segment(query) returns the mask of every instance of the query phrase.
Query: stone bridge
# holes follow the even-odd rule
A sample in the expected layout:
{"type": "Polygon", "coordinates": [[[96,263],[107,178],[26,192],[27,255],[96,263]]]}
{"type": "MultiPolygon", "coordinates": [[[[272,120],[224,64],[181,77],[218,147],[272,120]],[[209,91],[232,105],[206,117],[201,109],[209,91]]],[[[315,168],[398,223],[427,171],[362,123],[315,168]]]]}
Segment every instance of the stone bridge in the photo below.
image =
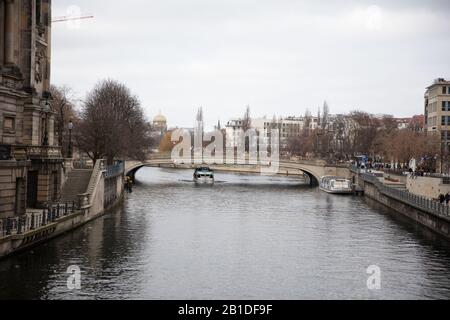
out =
{"type": "MultiPolygon", "coordinates": [[[[326,175],[335,175],[350,178],[350,171],[347,166],[339,165],[329,165],[323,160],[280,160],[278,164],[279,168],[279,173],[282,174],[288,170],[292,171],[293,170],[307,175],[312,186],[318,185],[320,178],[326,175]]],[[[137,161],[129,160],[125,162],[125,174],[132,177],[134,179],[135,174],[141,167],[159,167],[182,168],[194,168],[200,165],[192,162],[175,162],[170,157],[159,156],[143,161],[137,161]]],[[[242,172],[249,172],[258,173],[262,166],[263,165],[245,164],[230,164],[216,163],[210,164],[214,161],[208,161],[208,159],[204,159],[204,163],[213,170],[222,171],[232,168],[237,171],[242,168],[242,172]],[[252,171],[247,169],[254,169],[252,171]]]]}

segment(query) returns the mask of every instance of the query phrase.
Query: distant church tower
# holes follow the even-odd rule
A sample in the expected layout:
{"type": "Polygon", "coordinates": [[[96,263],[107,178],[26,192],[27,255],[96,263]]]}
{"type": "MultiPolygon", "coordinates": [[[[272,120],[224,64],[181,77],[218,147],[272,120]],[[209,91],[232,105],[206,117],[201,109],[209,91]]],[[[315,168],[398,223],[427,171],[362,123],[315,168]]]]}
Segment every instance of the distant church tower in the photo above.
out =
{"type": "Polygon", "coordinates": [[[167,131],[167,120],[165,116],[161,114],[161,111],[158,112],[160,113],[156,115],[153,119],[153,131],[158,132],[162,137],[167,131]]]}
{"type": "Polygon", "coordinates": [[[219,130],[220,132],[221,128],[221,124],[219,119],[216,126],[215,125],[215,130],[219,130]]]}

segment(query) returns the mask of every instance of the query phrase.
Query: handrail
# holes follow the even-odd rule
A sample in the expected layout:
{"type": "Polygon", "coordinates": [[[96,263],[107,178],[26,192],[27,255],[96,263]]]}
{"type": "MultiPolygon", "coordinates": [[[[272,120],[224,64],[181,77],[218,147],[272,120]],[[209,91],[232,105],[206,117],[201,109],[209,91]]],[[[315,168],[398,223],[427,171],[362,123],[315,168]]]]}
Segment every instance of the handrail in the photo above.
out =
{"type": "Polygon", "coordinates": [[[406,190],[400,190],[386,185],[381,182],[376,176],[366,173],[362,173],[361,176],[363,180],[372,184],[377,188],[379,192],[389,197],[394,198],[401,201],[406,203],[412,206],[433,214],[441,215],[446,217],[450,217],[450,206],[439,202],[438,201],[421,196],[413,194],[406,190]]]}
{"type": "Polygon", "coordinates": [[[93,194],[98,183],[99,177],[100,179],[100,175],[105,169],[105,160],[103,159],[98,159],[95,164],[93,169],[91,175],[85,194],[89,194],[89,204],[91,204],[93,199],[93,194]]]}
{"type": "Polygon", "coordinates": [[[125,168],[124,163],[123,161],[119,161],[113,165],[107,166],[106,169],[105,173],[105,177],[108,178],[114,177],[120,175],[124,172],[125,168]]]}
{"type": "Polygon", "coordinates": [[[73,200],[73,202],[48,204],[41,212],[31,212],[18,216],[4,218],[0,219],[0,238],[17,234],[19,235],[45,226],[63,217],[76,213],[79,208],[73,200]]]}

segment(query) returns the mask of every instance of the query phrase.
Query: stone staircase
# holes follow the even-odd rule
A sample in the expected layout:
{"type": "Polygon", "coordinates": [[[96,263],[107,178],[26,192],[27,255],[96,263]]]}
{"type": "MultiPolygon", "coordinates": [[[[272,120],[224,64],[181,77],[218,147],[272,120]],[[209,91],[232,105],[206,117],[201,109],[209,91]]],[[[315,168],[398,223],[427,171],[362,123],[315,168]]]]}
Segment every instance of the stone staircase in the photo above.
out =
{"type": "Polygon", "coordinates": [[[92,173],[92,169],[74,169],[69,173],[68,178],[63,187],[61,193],[61,202],[65,202],[78,201],[77,195],[85,193],[87,189],[92,173]]]}
{"type": "Polygon", "coordinates": [[[407,191],[407,188],[405,183],[389,183],[389,181],[386,182],[386,179],[384,184],[394,189],[402,191],[407,191]]]}

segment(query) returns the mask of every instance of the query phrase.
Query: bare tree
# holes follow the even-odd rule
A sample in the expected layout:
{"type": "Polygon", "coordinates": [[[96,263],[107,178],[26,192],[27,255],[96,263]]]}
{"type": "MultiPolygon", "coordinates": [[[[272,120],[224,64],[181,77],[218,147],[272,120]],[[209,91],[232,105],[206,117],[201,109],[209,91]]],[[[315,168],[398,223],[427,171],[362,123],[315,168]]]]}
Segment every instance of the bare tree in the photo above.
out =
{"type": "Polygon", "coordinates": [[[359,153],[370,154],[373,149],[373,142],[378,134],[378,130],[380,127],[380,123],[378,119],[367,113],[362,111],[353,111],[349,114],[352,120],[352,128],[351,132],[353,144],[352,148],[351,148],[354,153],[359,153]]]}
{"type": "Polygon", "coordinates": [[[348,158],[351,153],[352,153],[351,148],[353,144],[351,140],[351,135],[349,131],[351,128],[351,118],[346,115],[340,114],[335,116],[333,123],[333,133],[331,141],[335,154],[335,158],[344,159],[348,158]]]}
{"type": "Polygon", "coordinates": [[[382,119],[380,124],[382,128],[385,133],[389,134],[396,130],[397,130],[398,126],[396,121],[392,115],[383,115],[382,119]]]}
{"type": "Polygon", "coordinates": [[[292,136],[288,138],[286,149],[289,152],[293,155],[306,156],[314,151],[314,136],[312,135],[302,135],[298,136],[292,136]]]}
{"type": "Polygon", "coordinates": [[[105,156],[109,164],[117,157],[127,157],[135,159],[144,159],[151,144],[150,131],[150,124],[146,121],[138,98],[123,84],[113,80],[103,80],[96,85],[92,91],[88,93],[86,100],[80,115],[81,120],[77,131],[76,142],[79,149],[85,152],[94,161],[105,156]]]}
{"type": "Polygon", "coordinates": [[[74,97],[73,93],[70,87],[64,86],[56,86],[52,85],[50,88],[52,99],[52,107],[55,113],[55,133],[58,141],[58,145],[62,148],[62,154],[65,155],[67,154],[68,141],[67,140],[67,133],[68,125],[69,121],[77,122],[77,118],[73,101],[74,97]]]}
{"type": "MultiPolygon", "coordinates": [[[[431,135],[427,136],[426,133],[407,129],[401,130],[396,129],[388,135],[386,134],[382,135],[380,139],[381,143],[380,154],[382,154],[385,161],[406,164],[413,158],[418,160],[423,159],[427,159],[439,157],[440,153],[439,140],[436,135],[431,135]]],[[[428,171],[431,168],[427,168],[428,171]]]]}

